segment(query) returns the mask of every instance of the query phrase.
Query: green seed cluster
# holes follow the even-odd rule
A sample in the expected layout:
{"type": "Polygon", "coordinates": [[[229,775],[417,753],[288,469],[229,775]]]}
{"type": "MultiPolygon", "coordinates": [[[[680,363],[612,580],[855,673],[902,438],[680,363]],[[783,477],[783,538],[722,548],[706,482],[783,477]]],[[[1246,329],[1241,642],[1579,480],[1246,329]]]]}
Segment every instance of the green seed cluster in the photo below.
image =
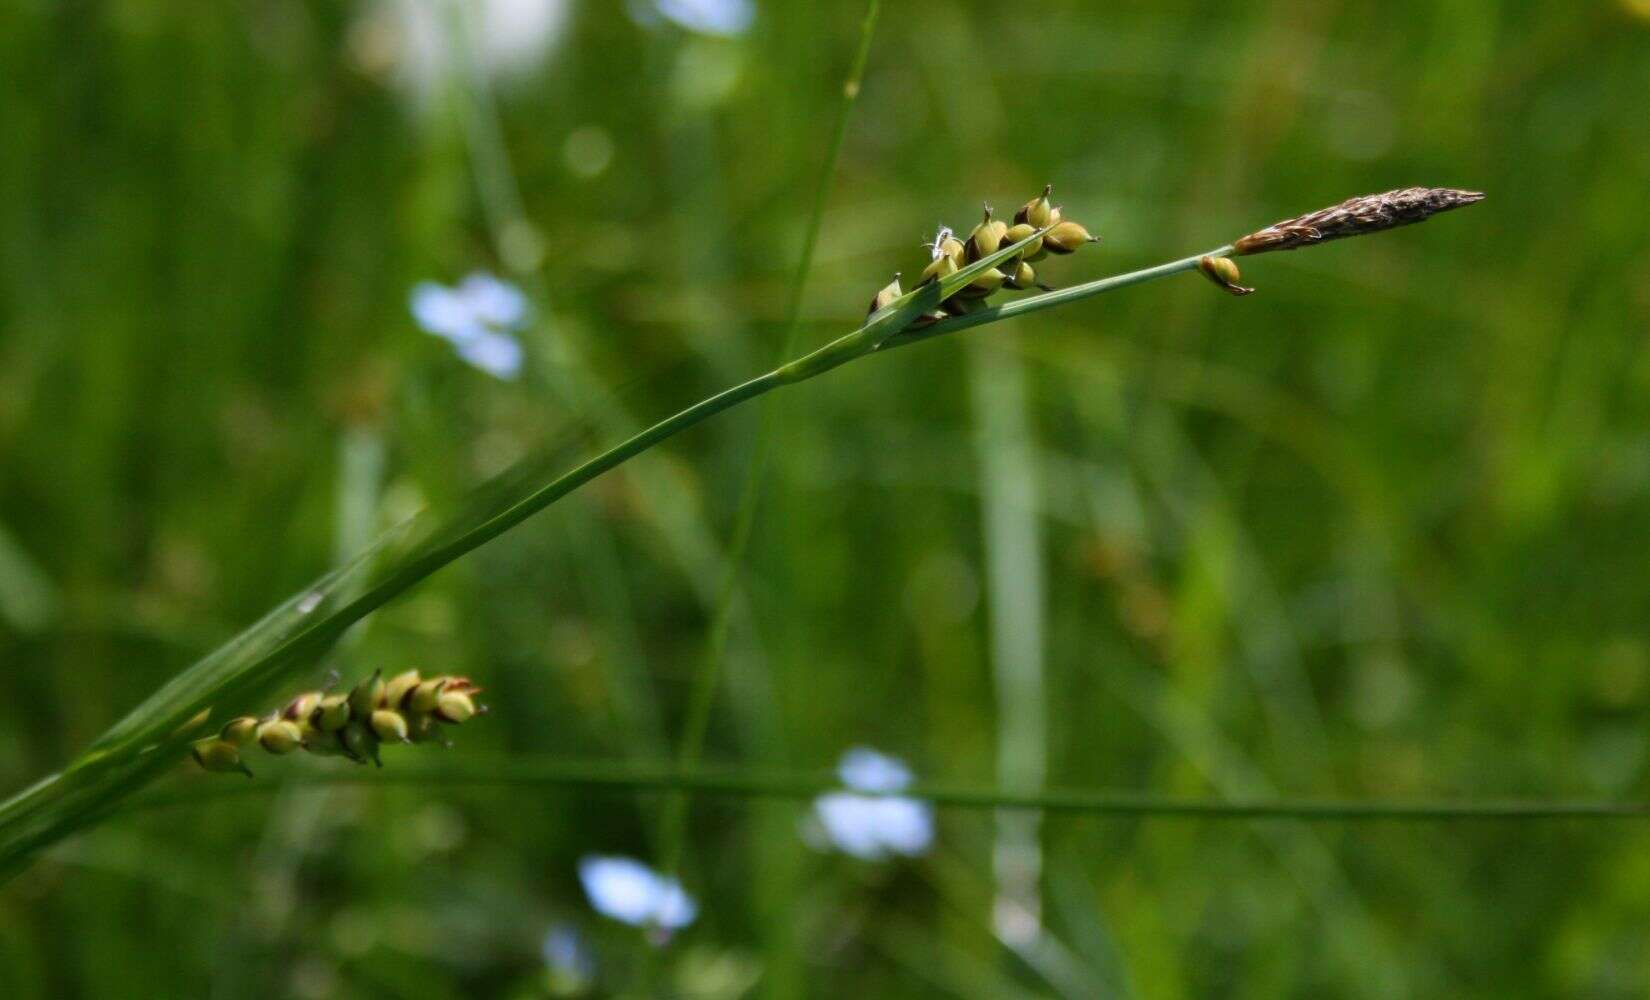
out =
{"type": "MultiPolygon", "coordinates": [[[[960,315],[979,309],[988,297],[1001,289],[1020,290],[1036,287],[1046,291],[1052,289],[1040,282],[1035,264],[1051,254],[1067,255],[1096,240],[1082,224],[1063,218],[1061,209],[1050,202],[1051,186],[1045,186],[1041,194],[1019,207],[1012,225],[993,218],[992,209],[987,205],[982,221],[962,240],[948,227],[941,227],[930,245],[931,261],[923,271],[918,286],[937,281],[982,258],[1029,238],[1033,240],[1020,252],[976,276],[973,281],[943,303],[940,311],[921,316],[915,325],[925,325],[942,319],[947,315],[960,315]]],[[[892,282],[874,295],[869,312],[874,313],[903,295],[897,273],[892,282]]]]}
{"type": "Polygon", "coordinates": [[[256,746],[277,757],[301,750],[324,756],[343,756],[363,765],[369,759],[381,767],[379,748],[384,743],[442,742],[439,725],[458,725],[487,710],[473,699],[482,690],[467,678],[442,675],[424,679],[417,670],[408,670],[385,682],[378,671],[347,692],[309,691],[296,696],[284,708],[262,717],[243,716],[228,720],[218,735],[195,742],[190,753],[205,771],[252,774],[242,758],[242,751],[256,746]]]}

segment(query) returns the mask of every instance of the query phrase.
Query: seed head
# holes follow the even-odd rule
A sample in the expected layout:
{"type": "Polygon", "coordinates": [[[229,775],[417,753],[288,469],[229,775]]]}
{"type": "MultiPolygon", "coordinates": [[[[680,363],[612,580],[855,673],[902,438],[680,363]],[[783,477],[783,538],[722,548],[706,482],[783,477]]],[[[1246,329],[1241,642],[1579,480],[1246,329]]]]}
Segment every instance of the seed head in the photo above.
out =
{"type": "Polygon", "coordinates": [[[1413,187],[1348,199],[1337,205],[1304,215],[1284,220],[1238,239],[1234,244],[1236,255],[1246,255],[1278,250],[1290,250],[1316,243],[1374,232],[1420,222],[1435,214],[1478,202],[1484,198],[1483,193],[1456,189],[1413,187]]]}

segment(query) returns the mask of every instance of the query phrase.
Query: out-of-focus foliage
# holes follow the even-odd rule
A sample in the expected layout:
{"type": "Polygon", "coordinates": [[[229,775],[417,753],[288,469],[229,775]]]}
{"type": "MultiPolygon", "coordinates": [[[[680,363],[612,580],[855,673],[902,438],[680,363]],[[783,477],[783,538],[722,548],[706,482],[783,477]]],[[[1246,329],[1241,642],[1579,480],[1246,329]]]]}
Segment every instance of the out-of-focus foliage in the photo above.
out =
{"type": "MultiPolygon", "coordinates": [[[[1650,11],[1638,0],[1586,3],[982,3],[888,0],[830,200],[803,314],[806,345],[850,330],[892,270],[918,271],[934,224],[970,225],[982,196],[1007,209],[1047,183],[1105,242],[1047,270],[1061,284],[1177,257],[1349,195],[1418,183],[1485,189],[1489,201],[1418,228],[1243,262],[1256,296],[1231,300],[1191,274],[873,359],[786,392],[707,753],[721,763],[827,770],[853,744],[880,747],[935,781],[1126,788],[1193,795],[1644,797],[1650,758],[1650,350],[1650,11]]],[[[448,502],[525,455],[621,434],[773,362],[813,188],[863,11],[857,3],[664,4],[487,0],[462,15],[428,2],[179,4],[5,2],[0,16],[0,786],[7,794],[61,765],[176,671],[415,509],[448,502]],[[454,285],[479,270],[519,284],[532,302],[519,378],[497,381],[418,328],[407,305],[419,281],[454,285]]],[[[577,867],[590,854],[659,859],[658,797],[370,786],[280,793],[116,817],[0,889],[0,995],[540,996],[565,986],[719,995],[1641,996],[1649,986],[1650,832],[1637,823],[1299,824],[1050,818],[1036,829],[942,809],[928,854],[873,863],[808,848],[808,803],[696,802],[682,876],[698,915],[663,946],[589,909],[577,867]],[[1030,847],[1042,873],[1015,888],[1004,855],[1030,847]]],[[[670,755],[711,616],[756,419],[744,409],[671,442],[443,572],[352,634],[328,664],[346,676],[412,665],[477,677],[494,705],[452,752],[660,760],[670,755]]],[[[236,779],[179,770],[173,792],[236,779]]],[[[348,764],[281,760],[263,770],[348,764]]]]}

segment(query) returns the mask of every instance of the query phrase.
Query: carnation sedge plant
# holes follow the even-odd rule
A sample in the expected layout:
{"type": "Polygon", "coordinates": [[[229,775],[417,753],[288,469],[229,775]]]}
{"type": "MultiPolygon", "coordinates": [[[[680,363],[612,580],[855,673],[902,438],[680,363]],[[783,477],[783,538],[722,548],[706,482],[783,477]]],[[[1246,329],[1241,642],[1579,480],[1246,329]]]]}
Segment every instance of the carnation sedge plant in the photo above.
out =
{"type": "Polygon", "coordinates": [[[41,850],[108,815],[127,797],[190,756],[210,771],[245,771],[242,751],[333,753],[358,760],[375,759],[381,743],[429,739],[439,724],[458,724],[481,710],[472,699],[478,689],[466,678],[372,677],[343,695],[318,690],[298,696],[264,717],[249,712],[276,687],[318,664],[348,628],[452,561],[497,537],[604,473],[716,414],[877,353],[1194,270],[1230,293],[1247,295],[1235,259],[1405,226],[1482,199],[1480,193],[1444,188],[1409,188],[1350,199],[1332,207],[1279,222],[1202,253],[1056,290],[1043,284],[1042,259],[1077,251],[1096,238],[1052,203],[1048,188],[1021,207],[1010,226],[990,213],[962,240],[943,227],[929,247],[930,258],[916,287],[904,292],[897,279],[876,293],[862,326],[794,360],[693,404],[555,476],[521,486],[518,474],[481,489],[470,506],[447,522],[421,516],[401,526],[356,561],[327,575],[155,692],[66,767],[0,804],[0,878],[14,874],[41,850]],[[1038,293],[993,305],[994,294],[1017,290],[1038,293]]]}

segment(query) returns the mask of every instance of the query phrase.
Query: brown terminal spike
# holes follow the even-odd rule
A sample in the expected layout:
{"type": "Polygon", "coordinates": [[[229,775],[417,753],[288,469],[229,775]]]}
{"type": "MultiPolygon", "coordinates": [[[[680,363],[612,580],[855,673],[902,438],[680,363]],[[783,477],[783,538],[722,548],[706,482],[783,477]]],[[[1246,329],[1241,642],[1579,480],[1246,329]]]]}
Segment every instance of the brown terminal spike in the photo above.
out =
{"type": "Polygon", "coordinates": [[[1478,202],[1485,197],[1483,193],[1456,189],[1412,187],[1348,199],[1334,206],[1279,222],[1236,240],[1233,248],[1238,255],[1249,255],[1278,250],[1291,250],[1317,243],[1354,236],[1421,222],[1433,215],[1478,202]]]}

